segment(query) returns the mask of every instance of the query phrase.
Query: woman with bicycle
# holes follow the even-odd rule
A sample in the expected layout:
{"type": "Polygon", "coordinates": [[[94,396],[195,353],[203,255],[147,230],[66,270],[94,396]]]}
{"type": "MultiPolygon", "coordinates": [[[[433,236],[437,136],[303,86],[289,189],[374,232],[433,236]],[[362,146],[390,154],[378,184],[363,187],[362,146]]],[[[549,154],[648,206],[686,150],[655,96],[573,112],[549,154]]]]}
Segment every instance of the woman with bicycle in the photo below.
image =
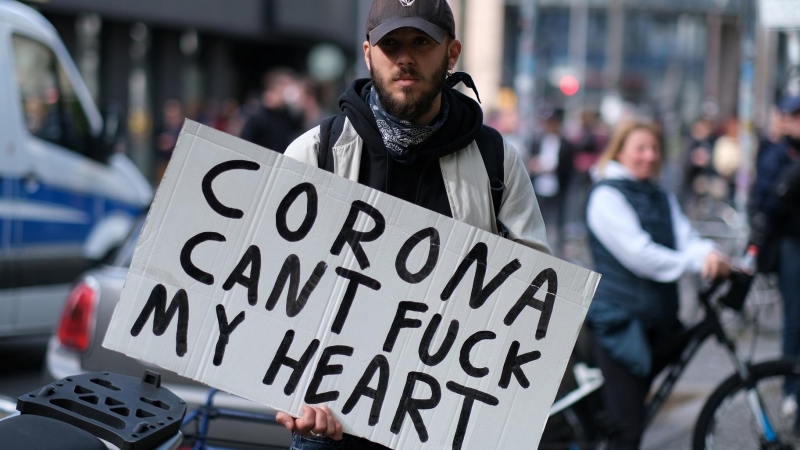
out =
{"type": "Polygon", "coordinates": [[[618,127],[609,146],[600,159],[594,173],[596,182],[589,197],[587,208],[587,223],[595,270],[603,275],[587,318],[596,340],[594,356],[604,375],[603,395],[608,413],[618,432],[613,438],[610,449],[637,449],[641,439],[645,417],[645,401],[652,379],[666,364],[666,358],[660,356],[672,337],[683,329],[678,317],[678,292],[677,281],[684,273],[699,273],[710,278],[727,276],[730,272],[730,263],[711,241],[700,238],[680,209],[675,197],[657,186],[655,180],[659,173],[662,157],[659,134],[653,126],[640,122],[629,122],[618,127]]]}

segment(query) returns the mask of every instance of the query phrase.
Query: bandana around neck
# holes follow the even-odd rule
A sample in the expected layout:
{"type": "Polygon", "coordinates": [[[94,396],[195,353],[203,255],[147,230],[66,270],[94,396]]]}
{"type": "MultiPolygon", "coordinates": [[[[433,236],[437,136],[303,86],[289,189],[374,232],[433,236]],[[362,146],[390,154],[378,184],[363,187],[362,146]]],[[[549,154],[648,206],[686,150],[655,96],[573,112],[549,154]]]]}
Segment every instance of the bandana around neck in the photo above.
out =
{"type": "Polygon", "coordinates": [[[442,95],[442,108],[436,120],[433,124],[426,126],[415,125],[408,121],[399,119],[389,114],[381,104],[374,86],[369,91],[368,102],[373,113],[387,150],[394,160],[404,164],[410,164],[414,162],[416,156],[412,149],[426,140],[440,128],[446,122],[449,112],[449,104],[446,96],[442,95]]]}

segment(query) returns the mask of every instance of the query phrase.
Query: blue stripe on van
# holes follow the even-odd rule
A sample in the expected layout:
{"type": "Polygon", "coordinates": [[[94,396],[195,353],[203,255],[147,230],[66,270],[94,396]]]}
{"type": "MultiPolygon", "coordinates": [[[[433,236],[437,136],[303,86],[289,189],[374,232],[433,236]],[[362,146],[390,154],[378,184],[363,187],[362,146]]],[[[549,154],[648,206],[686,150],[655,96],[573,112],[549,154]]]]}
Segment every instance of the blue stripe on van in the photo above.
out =
{"type": "MultiPolygon", "coordinates": [[[[0,199],[6,201],[12,200],[12,193],[22,194],[21,198],[14,199],[17,206],[22,206],[24,210],[30,210],[21,219],[17,216],[10,247],[23,247],[32,245],[63,244],[80,244],[85,242],[95,225],[110,213],[123,213],[134,217],[144,210],[141,206],[109,198],[101,195],[84,193],[45,184],[41,184],[34,194],[26,194],[22,179],[7,179],[0,183],[0,199]],[[53,210],[52,216],[47,210],[53,210]],[[34,213],[30,213],[33,207],[34,213]]],[[[11,225],[9,218],[0,216],[0,241],[11,225]]]]}

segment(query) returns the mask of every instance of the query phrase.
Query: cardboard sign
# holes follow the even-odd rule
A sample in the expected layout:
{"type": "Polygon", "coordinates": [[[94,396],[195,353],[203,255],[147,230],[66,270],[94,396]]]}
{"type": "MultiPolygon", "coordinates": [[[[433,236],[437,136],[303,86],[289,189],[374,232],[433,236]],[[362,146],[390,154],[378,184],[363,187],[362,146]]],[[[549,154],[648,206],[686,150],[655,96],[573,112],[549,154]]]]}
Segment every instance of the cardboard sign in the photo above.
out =
{"type": "Polygon", "coordinates": [[[299,416],[302,404],[328,404],[347,432],[396,449],[456,449],[535,448],[600,276],[502,238],[192,122],[187,121],[138,243],[128,278],[103,345],[231,393],[299,416]]]}

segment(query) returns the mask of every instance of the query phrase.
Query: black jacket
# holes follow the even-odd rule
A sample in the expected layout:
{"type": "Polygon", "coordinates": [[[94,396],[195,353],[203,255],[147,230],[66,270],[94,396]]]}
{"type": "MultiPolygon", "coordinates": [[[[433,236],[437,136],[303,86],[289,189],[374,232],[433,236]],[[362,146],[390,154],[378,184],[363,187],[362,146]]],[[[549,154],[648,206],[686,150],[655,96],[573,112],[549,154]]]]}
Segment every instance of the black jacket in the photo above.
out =
{"type": "MultiPolygon", "coordinates": [[[[483,114],[479,105],[468,97],[448,87],[444,88],[443,93],[449,103],[449,115],[442,127],[416,148],[412,149],[416,156],[409,165],[395,161],[388,153],[374,116],[366,100],[373,83],[366,78],[354,82],[339,100],[339,106],[364,142],[366,150],[362,154],[359,183],[421,206],[433,211],[452,217],[442,174],[438,162],[439,158],[463,149],[476,139],[483,123],[483,114]]],[[[342,442],[331,442],[327,450],[388,450],[385,446],[354,436],[346,435],[342,442]]],[[[323,448],[317,443],[301,443],[311,449],[323,448]]]]}
{"type": "Polygon", "coordinates": [[[264,147],[282,154],[295,138],[299,136],[301,123],[293,118],[287,110],[283,109],[269,109],[262,106],[259,110],[257,114],[253,115],[246,123],[241,133],[241,138],[257,145],[264,147]]]}
{"type": "MultiPolygon", "coordinates": [[[[559,194],[563,194],[568,190],[572,175],[574,171],[574,158],[576,151],[576,147],[569,141],[560,136],[560,146],[558,164],[556,170],[556,174],[559,184],[559,194]]],[[[531,156],[538,156],[541,152],[541,139],[533,145],[531,152],[531,156]]]]}
{"type": "Polygon", "coordinates": [[[359,183],[447,216],[452,217],[441,171],[438,164],[439,158],[463,149],[476,139],[483,123],[483,113],[479,105],[468,97],[448,87],[444,87],[443,94],[449,103],[449,115],[442,127],[412,151],[416,156],[410,164],[404,164],[393,159],[388,153],[374,116],[366,99],[372,87],[372,82],[366,78],[354,82],[339,100],[339,106],[364,142],[365,150],[362,155],[359,183]]]}

